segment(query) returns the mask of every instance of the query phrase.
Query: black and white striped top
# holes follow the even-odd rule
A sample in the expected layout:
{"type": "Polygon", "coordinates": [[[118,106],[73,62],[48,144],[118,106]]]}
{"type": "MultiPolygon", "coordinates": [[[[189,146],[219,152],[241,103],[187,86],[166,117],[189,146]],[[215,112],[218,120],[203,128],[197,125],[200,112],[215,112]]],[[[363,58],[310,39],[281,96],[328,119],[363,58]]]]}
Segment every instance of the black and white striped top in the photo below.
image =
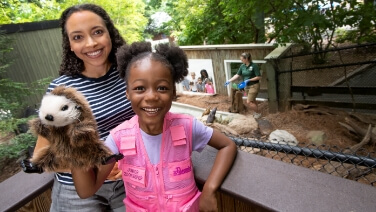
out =
{"type": "MultiPolygon", "coordinates": [[[[52,91],[56,86],[63,85],[76,88],[79,91],[84,95],[89,103],[97,122],[99,133],[101,140],[105,140],[109,134],[110,129],[111,130],[126,120],[128,120],[135,115],[131,107],[130,101],[125,97],[126,85],[123,79],[120,79],[119,74],[115,66],[112,66],[108,72],[103,76],[99,78],[88,78],[82,75],[77,77],[61,76],[52,81],[49,86],[47,92],[52,91]]],[[[58,181],[64,184],[73,185],[72,177],[70,173],[56,173],[56,177],[58,181]]]]}

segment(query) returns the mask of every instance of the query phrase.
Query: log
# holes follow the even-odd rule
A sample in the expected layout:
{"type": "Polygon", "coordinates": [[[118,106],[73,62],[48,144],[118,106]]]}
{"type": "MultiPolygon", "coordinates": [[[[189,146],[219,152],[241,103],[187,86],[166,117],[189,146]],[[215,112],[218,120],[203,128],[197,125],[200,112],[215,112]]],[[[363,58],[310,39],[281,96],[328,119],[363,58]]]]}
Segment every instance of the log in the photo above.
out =
{"type": "Polygon", "coordinates": [[[368,127],[366,134],[360,143],[357,144],[352,146],[351,148],[350,146],[350,149],[344,151],[344,153],[353,153],[358,151],[359,149],[368,144],[371,139],[372,127],[371,123],[368,127]]]}
{"type": "MultiPolygon", "coordinates": [[[[367,135],[368,129],[367,129],[363,127],[362,128],[362,124],[358,124],[360,123],[350,118],[346,117],[345,120],[345,121],[348,125],[350,128],[347,127],[347,129],[352,129],[352,131],[356,133],[360,138],[364,138],[367,135]]],[[[376,129],[374,126],[373,128],[371,124],[368,125],[371,126],[370,139],[370,143],[372,144],[376,144],[376,129]]],[[[342,126],[344,126],[343,124],[342,126]]]]}
{"type": "Polygon", "coordinates": [[[236,113],[240,113],[244,112],[246,108],[243,102],[243,92],[240,91],[233,88],[231,88],[231,107],[229,108],[229,112],[236,113]]]}

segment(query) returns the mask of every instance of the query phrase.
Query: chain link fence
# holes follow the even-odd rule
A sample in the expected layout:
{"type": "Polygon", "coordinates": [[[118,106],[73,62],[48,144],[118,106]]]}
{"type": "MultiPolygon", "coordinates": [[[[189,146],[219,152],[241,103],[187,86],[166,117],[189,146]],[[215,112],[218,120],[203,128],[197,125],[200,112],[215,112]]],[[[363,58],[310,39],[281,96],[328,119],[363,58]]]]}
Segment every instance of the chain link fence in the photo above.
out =
{"type": "Polygon", "coordinates": [[[299,143],[298,146],[293,146],[280,143],[276,143],[259,141],[243,138],[228,136],[235,142],[239,150],[273,159],[318,171],[343,178],[352,180],[373,186],[376,186],[376,152],[369,152],[364,149],[360,149],[354,152],[347,148],[343,149],[333,146],[332,147],[324,145],[317,146],[313,144],[309,144],[299,143]]]}
{"type": "Polygon", "coordinates": [[[376,43],[359,45],[346,45],[317,52],[312,52],[304,53],[302,47],[295,45],[289,50],[288,54],[275,60],[274,64],[278,77],[278,89],[286,93],[280,93],[280,96],[291,103],[323,104],[340,107],[351,108],[354,110],[372,112],[372,108],[376,107],[376,67],[376,43]]]}

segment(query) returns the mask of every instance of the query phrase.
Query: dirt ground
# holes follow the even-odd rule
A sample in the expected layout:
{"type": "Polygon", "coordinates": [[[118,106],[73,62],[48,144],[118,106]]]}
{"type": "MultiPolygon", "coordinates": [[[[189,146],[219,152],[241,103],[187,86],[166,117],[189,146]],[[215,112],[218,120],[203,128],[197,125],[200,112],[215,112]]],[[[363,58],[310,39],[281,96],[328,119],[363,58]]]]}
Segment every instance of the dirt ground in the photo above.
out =
{"type": "MultiPolygon", "coordinates": [[[[281,113],[269,114],[267,101],[258,101],[259,110],[262,115],[261,119],[267,120],[273,125],[274,129],[285,130],[296,137],[300,144],[301,143],[309,144],[309,141],[306,136],[309,131],[316,130],[325,132],[326,138],[324,145],[332,146],[336,146],[342,149],[354,145],[360,141],[357,137],[339,124],[339,122],[344,122],[344,117],[342,116],[317,114],[311,114],[300,111],[293,110],[281,113]]],[[[212,108],[217,107],[217,111],[221,111],[228,112],[228,110],[231,105],[231,101],[230,97],[223,95],[208,96],[190,95],[184,95],[182,94],[177,96],[176,102],[188,104],[203,108],[211,107],[212,108]]],[[[252,116],[253,112],[249,109],[243,115],[252,116]]],[[[245,99],[244,102],[246,104],[245,99]]]]}
{"type": "MultiPolygon", "coordinates": [[[[306,137],[307,133],[312,130],[319,130],[325,132],[326,138],[324,145],[331,146],[335,146],[341,149],[349,147],[358,143],[360,139],[339,124],[339,122],[344,122],[344,116],[329,115],[311,114],[293,110],[283,113],[269,114],[267,101],[259,101],[259,109],[262,115],[261,119],[267,120],[272,124],[275,129],[285,130],[296,137],[296,138],[300,143],[309,144],[309,141],[306,137]]],[[[216,107],[218,111],[228,112],[228,110],[231,105],[230,97],[222,95],[206,96],[178,95],[175,101],[181,103],[193,105],[201,108],[216,107]]],[[[11,159],[13,160],[0,161],[0,182],[1,182],[20,171],[22,170],[17,159],[11,159]]],[[[261,139],[265,139],[265,136],[258,134],[256,135],[247,135],[261,139]]],[[[243,115],[252,116],[252,111],[248,109],[243,115]]],[[[11,137],[1,139],[3,142],[11,137]]]]}

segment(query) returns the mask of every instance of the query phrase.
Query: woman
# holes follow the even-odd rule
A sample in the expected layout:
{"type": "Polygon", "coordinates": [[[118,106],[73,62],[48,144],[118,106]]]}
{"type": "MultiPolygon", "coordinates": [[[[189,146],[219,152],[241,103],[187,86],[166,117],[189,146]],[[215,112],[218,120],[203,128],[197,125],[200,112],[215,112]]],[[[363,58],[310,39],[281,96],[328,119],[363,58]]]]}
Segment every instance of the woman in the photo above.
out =
{"type": "Polygon", "coordinates": [[[201,78],[204,84],[207,84],[209,79],[212,80],[208,75],[207,71],[204,69],[203,68],[200,72],[201,78]]]}
{"type": "Polygon", "coordinates": [[[258,65],[252,62],[251,55],[250,53],[242,53],[240,58],[243,64],[240,66],[238,72],[230,79],[225,83],[225,86],[239,78],[241,76],[246,84],[245,90],[247,94],[247,103],[249,106],[254,112],[253,116],[257,119],[261,117],[261,115],[258,111],[258,106],[256,100],[256,98],[260,89],[260,85],[259,81],[261,78],[261,76],[258,65]]]}
{"type": "MultiPolygon", "coordinates": [[[[117,69],[116,59],[115,55],[117,48],[125,43],[105,10],[98,6],[93,4],[82,4],[73,6],[66,9],[62,14],[60,20],[60,26],[62,31],[63,45],[63,56],[58,78],[52,81],[48,88],[48,93],[57,86],[63,84],[74,87],[84,94],[89,103],[93,113],[96,119],[101,140],[105,140],[109,133],[109,131],[124,121],[129,119],[134,116],[130,103],[125,96],[126,84],[119,76],[117,69]]],[[[62,170],[56,174],[52,192],[52,202],[50,211],[120,211],[124,212],[125,208],[122,201],[125,196],[124,186],[118,169],[115,167],[107,178],[107,179],[97,192],[92,196],[84,200],[79,198],[75,188],[70,170],[62,170]]],[[[34,153],[39,149],[48,144],[48,141],[39,135],[34,153]]]]}

